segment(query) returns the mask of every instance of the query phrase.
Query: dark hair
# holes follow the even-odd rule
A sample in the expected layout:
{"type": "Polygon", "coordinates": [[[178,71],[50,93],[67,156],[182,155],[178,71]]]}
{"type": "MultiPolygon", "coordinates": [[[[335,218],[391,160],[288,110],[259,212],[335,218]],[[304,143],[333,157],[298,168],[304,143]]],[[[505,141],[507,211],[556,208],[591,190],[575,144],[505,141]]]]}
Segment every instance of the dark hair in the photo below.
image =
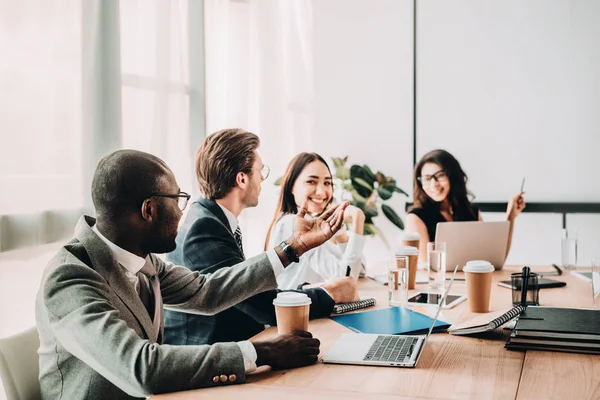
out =
{"type": "Polygon", "coordinates": [[[450,189],[447,197],[452,209],[455,220],[469,220],[478,218],[470,198],[474,197],[467,189],[467,184],[468,178],[455,157],[445,150],[438,149],[429,152],[422,157],[415,167],[414,172],[414,208],[420,207],[425,208],[435,207],[439,209],[440,205],[428,196],[425,192],[419,179],[423,166],[427,163],[433,163],[439,165],[445,172],[449,179],[450,189]]]}
{"type": "Polygon", "coordinates": [[[265,244],[265,250],[267,248],[272,230],[280,216],[287,214],[294,214],[298,212],[298,208],[295,201],[292,191],[295,183],[298,177],[307,165],[315,161],[320,161],[326,166],[331,176],[331,171],[327,163],[319,154],[303,152],[295,156],[289,163],[281,180],[281,185],[280,194],[275,213],[267,233],[265,244]]]}
{"type": "Polygon", "coordinates": [[[166,163],[156,156],[141,151],[128,149],[115,151],[101,159],[97,166],[93,177],[91,189],[92,200],[98,217],[110,219],[138,210],[144,199],[153,192],[159,191],[160,179],[171,173],[166,163]]]}
{"type": "Polygon", "coordinates": [[[236,178],[239,171],[250,175],[256,158],[254,151],[259,147],[260,141],[257,135],[240,129],[225,129],[212,134],[206,138],[198,150],[196,156],[196,174],[200,191],[208,199],[220,199],[226,196],[236,185],[236,178]]]}

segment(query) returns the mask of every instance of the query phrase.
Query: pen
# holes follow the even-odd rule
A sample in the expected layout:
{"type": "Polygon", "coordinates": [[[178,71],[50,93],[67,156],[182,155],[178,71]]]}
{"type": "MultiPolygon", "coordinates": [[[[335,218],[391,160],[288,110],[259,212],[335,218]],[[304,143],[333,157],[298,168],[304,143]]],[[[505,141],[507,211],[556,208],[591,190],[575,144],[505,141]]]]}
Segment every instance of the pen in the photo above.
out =
{"type": "Polygon", "coordinates": [[[351,267],[348,265],[347,267],[345,276],[348,277],[350,276],[351,271],[351,267]]]}
{"type": "Polygon", "coordinates": [[[524,266],[522,272],[522,277],[521,298],[521,305],[526,306],[527,304],[527,299],[528,281],[530,272],[530,268],[528,266],[524,266]]]}

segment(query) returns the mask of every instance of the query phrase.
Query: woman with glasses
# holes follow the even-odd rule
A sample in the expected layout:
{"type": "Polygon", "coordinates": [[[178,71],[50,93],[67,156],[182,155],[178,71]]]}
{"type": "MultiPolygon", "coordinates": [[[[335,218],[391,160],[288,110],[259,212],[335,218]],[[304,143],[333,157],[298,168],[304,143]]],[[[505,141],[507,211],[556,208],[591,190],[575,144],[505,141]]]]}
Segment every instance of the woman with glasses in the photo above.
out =
{"type": "MultiPolygon", "coordinates": [[[[307,218],[316,217],[328,208],[333,198],[333,185],[331,172],[325,160],[317,153],[299,153],[289,164],[282,178],[279,198],[276,211],[265,241],[265,248],[276,245],[291,235],[295,214],[304,203],[307,207],[307,218]]],[[[345,211],[344,218],[349,225],[348,230],[341,231],[328,242],[305,253],[298,263],[293,263],[277,278],[280,289],[294,289],[306,283],[318,283],[333,277],[344,276],[353,271],[353,276],[357,276],[364,266],[362,255],[365,240],[363,234],[365,215],[358,207],[348,206],[345,211]]]]}
{"type": "MultiPolygon", "coordinates": [[[[467,189],[467,176],[454,156],[444,150],[433,150],[422,157],[415,167],[414,174],[414,204],[406,218],[406,232],[418,232],[421,238],[419,253],[419,261],[427,261],[426,247],[428,242],[435,240],[437,223],[453,221],[482,221],[480,210],[470,202],[473,196],[467,189]]],[[[507,254],[511,244],[514,221],[525,207],[525,202],[522,191],[509,200],[506,213],[506,220],[511,221],[507,249],[507,254]]]]}

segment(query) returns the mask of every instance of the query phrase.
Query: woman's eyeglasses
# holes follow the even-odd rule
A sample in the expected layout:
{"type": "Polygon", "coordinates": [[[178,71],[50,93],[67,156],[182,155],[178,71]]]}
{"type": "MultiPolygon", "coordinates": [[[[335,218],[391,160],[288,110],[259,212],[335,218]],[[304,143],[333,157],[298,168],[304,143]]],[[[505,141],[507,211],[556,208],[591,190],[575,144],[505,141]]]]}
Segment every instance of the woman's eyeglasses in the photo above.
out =
{"type": "Polygon", "coordinates": [[[156,192],[157,193],[153,193],[146,197],[146,198],[153,197],[164,197],[177,199],[179,208],[183,211],[187,206],[188,202],[191,197],[192,196],[187,193],[183,192],[179,192],[178,194],[172,194],[156,192]]]}
{"type": "Polygon", "coordinates": [[[419,182],[423,185],[429,185],[434,181],[439,183],[447,181],[448,177],[445,171],[441,170],[432,175],[426,175],[420,176],[417,178],[419,182]]]}

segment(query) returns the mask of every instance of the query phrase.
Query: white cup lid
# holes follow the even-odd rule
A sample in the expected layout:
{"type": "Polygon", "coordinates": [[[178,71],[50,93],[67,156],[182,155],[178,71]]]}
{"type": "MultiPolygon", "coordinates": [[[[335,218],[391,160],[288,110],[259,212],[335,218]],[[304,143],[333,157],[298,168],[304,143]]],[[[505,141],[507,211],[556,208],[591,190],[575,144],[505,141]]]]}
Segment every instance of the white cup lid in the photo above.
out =
{"type": "Polygon", "coordinates": [[[399,246],[395,251],[395,255],[406,256],[413,255],[417,255],[420,253],[419,252],[418,248],[410,246],[399,246]]]}
{"type": "Polygon", "coordinates": [[[310,298],[304,293],[294,292],[280,292],[277,296],[273,301],[273,304],[277,306],[292,307],[306,305],[310,305],[312,302],[310,298]]]}
{"type": "Polygon", "coordinates": [[[468,261],[463,269],[464,272],[479,273],[485,273],[494,271],[494,267],[490,262],[483,260],[471,260],[473,261],[468,261]]]}
{"type": "Polygon", "coordinates": [[[404,234],[403,239],[404,240],[420,240],[420,236],[419,233],[415,232],[408,232],[404,234]]]}

